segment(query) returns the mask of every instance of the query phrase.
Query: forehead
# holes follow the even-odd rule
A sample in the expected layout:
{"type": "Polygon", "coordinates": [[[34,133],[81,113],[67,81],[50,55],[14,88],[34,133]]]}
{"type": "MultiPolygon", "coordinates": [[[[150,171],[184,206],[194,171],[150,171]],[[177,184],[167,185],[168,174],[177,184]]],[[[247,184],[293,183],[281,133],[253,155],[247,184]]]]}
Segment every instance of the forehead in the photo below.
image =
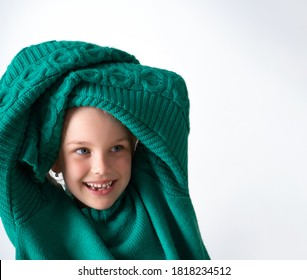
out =
{"type": "Polygon", "coordinates": [[[100,109],[91,107],[80,107],[76,108],[68,109],[66,113],[65,118],[62,137],[68,140],[72,140],[69,138],[81,137],[85,137],[92,138],[105,136],[114,137],[120,137],[129,136],[129,132],[127,128],[121,124],[118,120],[106,112],[100,109]]]}

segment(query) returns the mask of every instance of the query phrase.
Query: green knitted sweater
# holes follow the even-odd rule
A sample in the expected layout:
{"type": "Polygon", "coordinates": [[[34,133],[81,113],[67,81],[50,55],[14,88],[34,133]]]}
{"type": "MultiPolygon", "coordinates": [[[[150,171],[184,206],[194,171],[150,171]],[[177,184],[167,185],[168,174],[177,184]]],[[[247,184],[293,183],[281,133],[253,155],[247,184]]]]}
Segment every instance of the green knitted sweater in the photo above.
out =
{"type": "Polygon", "coordinates": [[[187,142],[189,131],[189,103],[185,83],[181,77],[172,72],[140,65],[135,57],[119,50],[81,42],[53,41],[25,48],[14,58],[0,82],[0,215],[7,233],[16,250],[16,259],[209,259],[201,238],[195,213],[189,196],[187,166],[187,142]],[[112,207],[106,210],[98,210],[80,207],[64,190],[53,185],[46,179],[46,175],[55,161],[60,147],[62,127],[66,108],[80,106],[93,106],[107,111],[123,123],[141,141],[134,156],[131,180],[125,191],[112,207]]]}

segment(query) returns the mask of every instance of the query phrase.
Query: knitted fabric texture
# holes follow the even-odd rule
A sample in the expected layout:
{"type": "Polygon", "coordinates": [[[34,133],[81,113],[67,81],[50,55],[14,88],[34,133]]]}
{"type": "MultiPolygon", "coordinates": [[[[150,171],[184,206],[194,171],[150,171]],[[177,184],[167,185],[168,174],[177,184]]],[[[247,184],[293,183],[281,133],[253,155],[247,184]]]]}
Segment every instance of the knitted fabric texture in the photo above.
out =
{"type": "Polygon", "coordinates": [[[14,58],[0,82],[0,215],[8,235],[16,249],[16,259],[209,259],[200,234],[195,213],[189,196],[187,166],[187,149],[189,129],[189,102],[185,82],[180,76],[172,72],[141,65],[135,57],[125,52],[115,49],[82,42],[62,41],[51,41],[25,48],[14,58]],[[131,180],[126,190],[114,205],[106,210],[82,209],[62,190],[54,186],[46,179],[46,175],[55,161],[60,147],[62,127],[66,109],[81,106],[92,106],[107,111],[125,125],[141,141],[134,156],[131,180]]]}

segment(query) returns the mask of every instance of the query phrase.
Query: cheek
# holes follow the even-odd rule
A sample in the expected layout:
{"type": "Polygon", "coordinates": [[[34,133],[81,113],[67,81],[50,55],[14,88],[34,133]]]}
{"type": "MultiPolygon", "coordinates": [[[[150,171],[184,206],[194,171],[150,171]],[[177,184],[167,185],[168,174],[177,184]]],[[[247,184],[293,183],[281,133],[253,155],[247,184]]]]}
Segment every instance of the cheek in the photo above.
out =
{"type": "Polygon", "coordinates": [[[126,174],[130,176],[131,170],[131,157],[127,156],[117,160],[116,165],[117,165],[117,169],[121,171],[121,173],[126,174]]]}
{"type": "Polygon", "coordinates": [[[86,162],[82,161],[77,161],[72,158],[68,157],[62,161],[63,163],[63,174],[67,176],[71,176],[75,177],[82,176],[82,174],[88,171],[88,165],[86,162]]]}

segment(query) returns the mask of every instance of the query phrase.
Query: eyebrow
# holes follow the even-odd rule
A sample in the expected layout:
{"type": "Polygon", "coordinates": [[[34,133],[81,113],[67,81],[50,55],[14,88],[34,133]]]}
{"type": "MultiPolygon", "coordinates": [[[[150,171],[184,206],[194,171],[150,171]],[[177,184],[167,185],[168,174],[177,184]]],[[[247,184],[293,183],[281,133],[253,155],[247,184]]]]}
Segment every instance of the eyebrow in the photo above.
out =
{"type": "Polygon", "coordinates": [[[84,141],[71,141],[67,143],[65,144],[67,145],[88,145],[91,143],[84,141]]]}
{"type": "MultiPolygon", "coordinates": [[[[71,141],[65,144],[68,145],[74,145],[87,146],[91,144],[90,142],[82,141],[71,141]]],[[[131,142],[131,139],[128,137],[122,137],[120,138],[119,138],[116,140],[112,142],[116,143],[126,141],[131,142]]]]}

